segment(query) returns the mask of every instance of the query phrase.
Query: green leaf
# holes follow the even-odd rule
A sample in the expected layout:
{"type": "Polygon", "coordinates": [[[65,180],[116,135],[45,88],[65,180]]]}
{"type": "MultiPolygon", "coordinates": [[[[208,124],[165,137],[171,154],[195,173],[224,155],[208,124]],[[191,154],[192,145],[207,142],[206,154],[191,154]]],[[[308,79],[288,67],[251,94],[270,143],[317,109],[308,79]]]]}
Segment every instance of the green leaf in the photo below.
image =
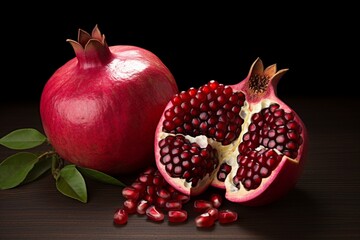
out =
{"type": "Polygon", "coordinates": [[[28,174],[34,166],[38,161],[38,156],[32,153],[26,152],[20,152],[10,156],[0,163],[0,189],[8,189],[13,188],[17,186],[22,183],[28,174]]]}
{"type": "Polygon", "coordinates": [[[52,161],[51,163],[51,158],[49,155],[49,157],[42,159],[39,160],[30,171],[23,182],[20,184],[24,184],[29,183],[37,179],[49,170],[51,169],[52,161]]]}
{"type": "Polygon", "coordinates": [[[117,179],[111,176],[99,171],[92,169],[81,167],[77,166],[78,170],[84,175],[89,177],[95,180],[108,184],[110,184],[118,186],[125,187],[126,185],[117,179]]]}
{"type": "Polygon", "coordinates": [[[13,131],[1,138],[0,139],[0,144],[8,148],[16,150],[21,150],[33,148],[40,145],[46,141],[47,137],[38,131],[38,130],[30,128],[25,128],[21,129],[18,129],[13,131]]]}
{"type": "Polygon", "coordinates": [[[73,198],[82,202],[85,203],[87,202],[87,193],[86,184],[80,172],[76,169],[75,165],[66,165],[65,167],[60,170],[60,174],[56,181],[56,186],[59,191],[66,196],[73,198]]]}

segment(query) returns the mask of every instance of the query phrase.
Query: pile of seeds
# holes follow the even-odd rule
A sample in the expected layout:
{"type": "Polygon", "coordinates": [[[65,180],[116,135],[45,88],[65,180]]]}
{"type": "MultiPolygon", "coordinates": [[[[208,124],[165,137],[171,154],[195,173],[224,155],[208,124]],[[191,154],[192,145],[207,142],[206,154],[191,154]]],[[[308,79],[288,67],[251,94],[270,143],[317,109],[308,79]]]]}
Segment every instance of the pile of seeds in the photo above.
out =
{"type": "MultiPolygon", "coordinates": [[[[188,212],[182,207],[190,201],[190,197],[179,192],[167,183],[157,169],[152,167],[149,167],[141,173],[133,183],[123,188],[122,193],[125,200],[120,208],[116,210],[113,218],[114,224],[123,225],[128,222],[129,215],[133,214],[144,215],[150,220],[156,222],[162,222],[166,219],[172,223],[185,223],[188,219],[188,212]]],[[[226,209],[220,209],[222,202],[222,196],[214,192],[209,199],[205,200],[198,199],[193,202],[193,210],[199,214],[195,219],[195,225],[198,227],[212,227],[217,221],[222,224],[228,224],[236,221],[238,217],[236,212],[226,209]]]]}

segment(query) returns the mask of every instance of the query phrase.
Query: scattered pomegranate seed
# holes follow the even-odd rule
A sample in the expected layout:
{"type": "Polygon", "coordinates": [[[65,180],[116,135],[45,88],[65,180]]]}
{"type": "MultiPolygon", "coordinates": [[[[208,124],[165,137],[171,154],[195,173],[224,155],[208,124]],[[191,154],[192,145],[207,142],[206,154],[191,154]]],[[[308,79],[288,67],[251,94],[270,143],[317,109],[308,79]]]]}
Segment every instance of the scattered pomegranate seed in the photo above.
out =
{"type": "Polygon", "coordinates": [[[218,214],[219,210],[217,208],[211,207],[213,208],[209,208],[206,212],[207,214],[208,212],[210,216],[213,217],[214,220],[217,220],[218,218],[218,214]]]}
{"type": "Polygon", "coordinates": [[[113,219],[114,223],[119,225],[123,225],[127,223],[128,219],[128,213],[123,209],[118,209],[115,213],[113,219]]]}
{"type": "Polygon", "coordinates": [[[204,212],[210,208],[214,207],[213,206],[211,202],[206,200],[195,200],[194,203],[194,208],[196,212],[204,213],[204,212]]]}
{"type": "Polygon", "coordinates": [[[207,227],[212,227],[215,223],[215,219],[207,212],[205,213],[203,213],[195,218],[195,223],[196,227],[201,227],[199,228],[207,227]]]}
{"type": "Polygon", "coordinates": [[[164,220],[164,213],[155,206],[153,205],[152,205],[146,209],[146,214],[148,218],[149,219],[153,221],[159,222],[164,220]]]}
{"type": "Polygon", "coordinates": [[[128,199],[124,201],[123,206],[124,210],[128,213],[131,214],[136,212],[137,210],[137,203],[136,201],[131,199],[128,199]]]}
{"type": "Polygon", "coordinates": [[[182,194],[183,193],[175,192],[173,196],[175,198],[173,199],[179,200],[183,203],[181,204],[184,204],[190,201],[190,196],[182,194]]]}
{"type": "Polygon", "coordinates": [[[130,199],[137,200],[139,197],[139,190],[134,188],[135,187],[131,187],[127,186],[129,187],[124,187],[122,191],[122,194],[125,198],[130,199]]]}
{"type": "Polygon", "coordinates": [[[141,215],[145,214],[147,209],[150,205],[148,201],[147,200],[143,200],[143,199],[139,201],[137,205],[136,212],[141,215]]]}
{"type": "Polygon", "coordinates": [[[170,200],[165,203],[165,208],[168,210],[178,210],[182,209],[182,202],[179,200],[170,200]]]}
{"type": "MultiPolygon", "coordinates": [[[[138,178],[130,185],[122,189],[122,194],[125,199],[121,208],[116,211],[113,218],[113,222],[119,225],[123,225],[127,223],[129,214],[133,214],[146,215],[149,220],[157,222],[162,222],[167,216],[167,220],[172,223],[182,223],[188,220],[188,212],[182,208],[183,206],[190,201],[190,197],[179,192],[168,184],[157,169],[151,167],[140,174],[138,178]]],[[[218,219],[220,223],[229,223],[236,220],[238,214],[229,210],[219,210],[222,203],[222,196],[216,192],[210,195],[209,199],[198,199],[193,202],[193,211],[201,213],[195,220],[195,225],[198,227],[212,227],[218,219]]]]}
{"type": "Polygon", "coordinates": [[[218,219],[219,223],[224,224],[226,224],[231,223],[236,221],[238,217],[238,214],[236,212],[229,210],[221,210],[220,212],[219,210],[218,219]]]}
{"type": "Polygon", "coordinates": [[[220,194],[215,194],[215,193],[210,196],[210,201],[213,207],[218,208],[221,206],[222,202],[222,198],[220,194]]]}
{"type": "Polygon", "coordinates": [[[188,217],[187,211],[183,210],[170,210],[168,213],[168,218],[169,222],[176,223],[181,223],[186,221],[188,217]]]}

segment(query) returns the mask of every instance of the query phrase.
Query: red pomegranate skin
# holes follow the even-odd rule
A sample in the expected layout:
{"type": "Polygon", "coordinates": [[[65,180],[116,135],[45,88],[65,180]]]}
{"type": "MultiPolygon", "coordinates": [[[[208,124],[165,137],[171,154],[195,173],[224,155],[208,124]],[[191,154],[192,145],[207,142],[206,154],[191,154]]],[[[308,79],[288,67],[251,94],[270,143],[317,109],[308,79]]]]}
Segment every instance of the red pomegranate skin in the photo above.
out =
{"type": "Polygon", "coordinates": [[[110,174],[117,174],[133,172],[152,163],[153,159],[153,135],[160,116],[167,102],[178,90],[174,78],[169,70],[156,55],[145,49],[134,46],[117,45],[108,47],[106,44],[98,49],[89,47],[85,52],[72,42],[76,56],[57,70],[46,83],[41,96],[40,107],[40,113],[44,131],[55,151],[65,160],[77,165],[90,168],[110,174]]]}

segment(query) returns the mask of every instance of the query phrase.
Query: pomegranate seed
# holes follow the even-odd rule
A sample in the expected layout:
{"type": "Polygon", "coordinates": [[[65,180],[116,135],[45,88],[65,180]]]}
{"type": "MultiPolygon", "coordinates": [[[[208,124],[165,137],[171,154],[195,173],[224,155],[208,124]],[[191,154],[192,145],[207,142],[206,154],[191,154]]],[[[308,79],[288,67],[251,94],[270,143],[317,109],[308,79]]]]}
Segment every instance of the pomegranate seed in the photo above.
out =
{"type": "Polygon", "coordinates": [[[218,218],[218,209],[213,207],[214,208],[209,208],[206,212],[207,214],[208,212],[210,216],[216,221],[218,218]]]}
{"type": "Polygon", "coordinates": [[[286,139],[284,135],[280,135],[276,137],[276,141],[279,145],[280,144],[284,143],[286,139]]]}
{"type": "Polygon", "coordinates": [[[202,228],[206,228],[214,226],[215,220],[209,213],[202,213],[202,214],[196,217],[195,219],[195,223],[196,227],[202,228]]]}
{"type": "Polygon", "coordinates": [[[183,111],[188,112],[189,112],[191,108],[191,104],[186,102],[182,102],[184,103],[180,103],[182,104],[180,105],[183,110],[183,111]]]}
{"type": "Polygon", "coordinates": [[[137,180],[140,182],[144,183],[145,184],[146,184],[152,181],[152,176],[147,174],[141,174],[138,178],[137,180]]]}
{"type": "Polygon", "coordinates": [[[190,196],[179,193],[178,193],[174,195],[174,199],[179,200],[183,203],[181,204],[184,204],[190,201],[190,196]]]}
{"type": "Polygon", "coordinates": [[[297,139],[299,135],[294,131],[290,130],[287,134],[287,137],[291,140],[296,140],[297,139]]]}
{"type": "Polygon", "coordinates": [[[274,148],[276,146],[276,142],[274,140],[270,140],[268,143],[268,147],[270,148],[274,148]]]}
{"type": "Polygon", "coordinates": [[[269,110],[270,108],[270,112],[273,112],[271,113],[275,112],[275,109],[276,111],[279,107],[279,104],[272,104],[271,106],[270,104],[269,110]]]}
{"type": "Polygon", "coordinates": [[[145,200],[151,204],[154,203],[154,199],[155,199],[153,195],[145,194],[143,198],[143,200],[145,200]]]}
{"type": "Polygon", "coordinates": [[[156,169],[152,167],[147,167],[142,173],[141,175],[154,175],[156,171],[156,169]]]}
{"type": "Polygon", "coordinates": [[[154,195],[156,190],[156,187],[153,185],[147,185],[146,188],[146,194],[150,195],[154,195]]]}
{"type": "Polygon", "coordinates": [[[211,87],[210,89],[209,84],[204,84],[206,85],[201,86],[199,90],[200,91],[206,94],[210,92],[211,91],[211,87]]]}
{"type": "Polygon", "coordinates": [[[290,150],[295,150],[297,148],[297,144],[293,141],[289,141],[286,145],[286,149],[287,148],[290,150]]]}
{"type": "Polygon", "coordinates": [[[285,115],[284,116],[287,121],[290,121],[294,119],[294,113],[292,112],[288,112],[290,113],[285,113],[285,115]]]}
{"type": "Polygon", "coordinates": [[[139,198],[139,194],[140,195],[138,190],[133,187],[127,186],[129,187],[124,187],[122,191],[122,196],[128,199],[130,199],[137,200],[139,198]]]}
{"type": "MultiPolygon", "coordinates": [[[[197,108],[199,107],[201,102],[196,98],[196,96],[190,100],[190,104],[193,108],[194,107],[193,110],[196,110],[194,108],[197,108]]],[[[194,111],[191,115],[195,116],[196,115],[198,114],[194,114],[194,111]]]]}
{"type": "Polygon", "coordinates": [[[276,117],[280,117],[284,115],[284,110],[282,109],[278,109],[274,111],[274,116],[276,117]]]}
{"type": "Polygon", "coordinates": [[[146,209],[149,207],[150,203],[148,201],[144,200],[140,200],[137,205],[136,211],[137,213],[142,215],[146,213],[146,209]]]}
{"type": "Polygon", "coordinates": [[[173,105],[180,105],[182,101],[179,95],[180,94],[176,94],[173,98],[172,101],[173,105]]]}
{"type": "Polygon", "coordinates": [[[128,220],[128,213],[123,209],[118,209],[115,213],[113,217],[113,220],[115,224],[122,225],[126,224],[128,220]]]}
{"type": "Polygon", "coordinates": [[[175,129],[176,126],[172,121],[166,120],[163,125],[165,130],[170,131],[170,132],[175,129]]]}
{"type": "Polygon", "coordinates": [[[237,114],[240,113],[241,107],[236,105],[232,107],[231,111],[237,114]]]}
{"type": "Polygon", "coordinates": [[[190,98],[189,94],[185,91],[181,91],[179,94],[179,95],[182,100],[186,100],[190,98]]]}
{"type": "Polygon", "coordinates": [[[276,134],[276,133],[275,129],[270,129],[268,133],[268,137],[270,138],[274,138],[276,134]]]}
{"type": "Polygon", "coordinates": [[[210,201],[202,200],[195,200],[194,203],[194,208],[196,212],[200,212],[202,213],[206,211],[208,209],[213,207],[212,203],[210,201]]]}
{"type": "Polygon", "coordinates": [[[154,176],[153,181],[153,185],[158,186],[162,184],[163,184],[164,180],[162,177],[163,176],[154,176]]]}
{"type": "Polygon", "coordinates": [[[157,208],[156,206],[152,205],[146,209],[146,214],[148,218],[149,219],[153,221],[159,222],[164,220],[164,213],[157,208]]]}
{"type": "Polygon", "coordinates": [[[167,201],[166,199],[160,197],[156,197],[155,201],[155,205],[160,208],[164,208],[167,201]]]}
{"type": "Polygon", "coordinates": [[[199,90],[196,94],[195,98],[196,96],[196,100],[197,99],[202,102],[206,99],[206,96],[205,91],[203,91],[199,90]]]}
{"type": "Polygon", "coordinates": [[[146,185],[140,182],[135,181],[135,182],[132,183],[131,186],[132,187],[140,192],[142,192],[144,190],[145,186],[146,185]]]}
{"type": "Polygon", "coordinates": [[[218,219],[219,223],[224,224],[226,224],[234,222],[238,219],[238,214],[236,212],[229,210],[220,210],[218,214],[218,219]]]}
{"type": "Polygon", "coordinates": [[[214,90],[215,89],[219,86],[219,83],[217,81],[213,80],[212,80],[207,84],[211,87],[210,88],[214,90]]]}
{"type": "Polygon", "coordinates": [[[264,178],[269,176],[269,170],[267,168],[263,167],[261,167],[260,171],[260,175],[264,178]]]}
{"type": "Polygon", "coordinates": [[[218,208],[221,206],[222,202],[222,198],[220,194],[215,194],[215,193],[210,196],[210,201],[213,207],[218,208]]]}
{"type": "Polygon", "coordinates": [[[189,96],[194,97],[196,95],[197,91],[194,87],[190,87],[192,88],[189,88],[188,92],[189,96]]]}
{"type": "Polygon", "coordinates": [[[137,209],[137,201],[132,199],[128,199],[124,201],[123,206],[124,210],[125,210],[130,214],[135,213],[137,209]]]}
{"type": "Polygon", "coordinates": [[[298,125],[298,123],[292,120],[293,121],[289,121],[286,126],[287,126],[288,129],[293,130],[297,129],[298,125]]]}
{"type": "Polygon", "coordinates": [[[158,197],[166,200],[170,198],[170,193],[165,189],[159,189],[156,193],[158,197]]]}
{"type": "Polygon", "coordinates": [[[168,210],[180,210],[182,207],[182,202],[179,200],[170,200],[165,203],[165,208],[168,210]]]}
{"type": "Polygon", "coordinates": [[[183,210],[171,210],[169,211],[168,212],[168,221],[174,223],[181,223],[186,221],[188,217],[187,211],[183,210]]]}

